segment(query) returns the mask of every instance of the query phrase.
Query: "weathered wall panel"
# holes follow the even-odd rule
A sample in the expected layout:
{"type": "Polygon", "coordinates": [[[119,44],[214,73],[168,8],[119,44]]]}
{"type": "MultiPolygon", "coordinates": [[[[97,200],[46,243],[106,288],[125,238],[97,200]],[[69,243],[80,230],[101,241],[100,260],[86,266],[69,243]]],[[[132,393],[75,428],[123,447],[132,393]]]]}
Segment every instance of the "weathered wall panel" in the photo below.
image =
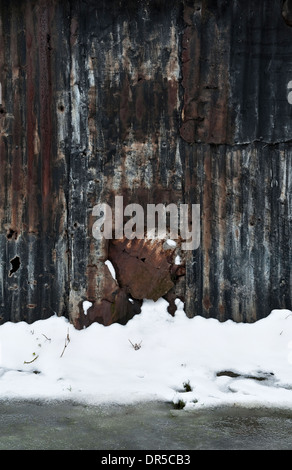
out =
{"type": "Polygon", "coordinates": [[[291,189],[291,150],[283,144],[269,145],[257,143],[238,147],[200,145],[188,153],[188,168],[190,191],[190,200],[200,200],[202,210],[201,229],[201,247],[194,253],[187,266],[188,277],[186,281],[188,286],[192,285],[193,289],[187,289],[186,300],[189,312],[195,310],[204,315],[223,319],[232,318],[238,321],[253,321],[267,315],[272,308],[291,308],[291,189]]]}
{"type": "Polygon", "coordinates": [[[1,106],[1,161],[2,189],[1,207],[2,211],[1,224],[1,264],[3,275],[1,279],[3,297],[1,299],[1,320],[25,320],[30,322],[38,318],[45,318],[52,315],[54,311],[62,314],[66,311],[68,275],[66,248],[67,211],[66,206],[67,178],[65,161],[56,153],[57,133],[56,117],[54,106],[54,70],[50,41],[54,10],[53,5],[46,2],[1,2],[1,29],[0,33],[2,57],[1,68],[2,101],[1,106]],[[12,268],[11,259],[19,257],[20,264],[16,272],[9,274],[12,268]]]}
{"type": "Polygon", "coordinates": [[[153,277],[170,303],[170,312],[174,311],[173,299],[178,296],[184,300],[188,317],[198,314],[226,320],[252,321],[267,315],[272,308],[291,307],[291,164],[292,106],[288,100],[289,82],[292,78],[292,55],[291,2],[203,0],[101,1],[86,0],[16,1],[0,3],[0,80],[1,86],[0,123],[0,322],[45,318],[54,313],[69,316],[78,329],[96,320],[108,325],[116,320],[124,323],[141,309],[142,294],[132,299],[133,292],[141,292],[143,267],[149,283],[150,265],[165,267],[168,276],[153,277]],[[148,243],[127,245],[126,252],[124,242],[96,241],[92,235],[93,207],[101,201],[113,206],[116,195],[123,196],[125,204],[140,203],[146,212],[148,203],[201,204],[201,243],[199,249],[182,253],[182,266],[173,265],[174,253],[148,243]],[[113,280],[105,263],[108,257],[115,266],[119,279],[113,280]],[[124,275],[127,265],[141,274],[131,281],[124,275]],[[93,305],[85,316],[81,304],[88,299],[93,305]]]}

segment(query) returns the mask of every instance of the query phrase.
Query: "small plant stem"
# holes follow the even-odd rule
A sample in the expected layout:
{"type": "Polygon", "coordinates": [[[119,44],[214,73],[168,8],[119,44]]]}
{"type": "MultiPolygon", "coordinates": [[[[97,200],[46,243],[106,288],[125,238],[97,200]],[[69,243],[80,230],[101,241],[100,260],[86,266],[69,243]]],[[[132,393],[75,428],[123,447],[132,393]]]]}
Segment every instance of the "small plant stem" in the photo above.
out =
{"type": "Polygon", "coordinates": [[[69,333],[69,329],[67,335],[68,336],[66,336],[64,348],[60,356],[61,357],[63,356],[64,352],[70,341],[69,333]]]}
{"type": "Polygon", "coordinates": [[[35,358],[30,361],[24,361],[24,364],[29,364],[35,361],[39,356],[37,355],[35,358]]]}

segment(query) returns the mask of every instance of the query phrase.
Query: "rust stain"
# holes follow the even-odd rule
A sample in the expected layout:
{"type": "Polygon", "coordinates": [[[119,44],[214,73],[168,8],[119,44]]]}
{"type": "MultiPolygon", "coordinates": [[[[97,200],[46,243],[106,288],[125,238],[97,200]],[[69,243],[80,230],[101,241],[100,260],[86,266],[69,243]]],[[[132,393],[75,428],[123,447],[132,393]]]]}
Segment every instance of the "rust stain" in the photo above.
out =
{"type": "Polygon", "coordinates": [[[78,33],[78,19],[77,17],[73,17],[71,18],[70,31],[70,40],[71,46],[75,46],[77,41],[78,33]]]}
{"type": "Polygon", "coordinates": [[[220,318],[223,322],[224,319],[225,311],[225,307],[224,304],[219,304],[219,308],[220,318]]]}
{"type": "Polygon", "coordinates": [[[190,8],[186,8],[184,17],[187,25],[184,31],[182,43],[182,85],[184,89],[184,93],[182,115],[182,125],[180,129],[180,135],[186,142],[191,143],[195,141],[196,137],[196,120],[198,123],[197,104],[199,87],[200,67],[199,56],[200,58],[200,37],[189,19],[190,8]]]}
{"type": "Polygon", "coordinates": [[[217,143],[225,143],[230,139],[227,132],[228,124],[229,71],[228,67],[229,59],[225,38],[226,31],[218,28],[212,21],[212,15],[207,14],[206,2],[202,8],[201,2],[194,2],[193,6],[184,5],[184,20],[186,24],[182,42],[182,84],[184,91],[184,96],[182,114],[182,125],[180,129],[180,135],[188,143],[200,142],[217,143]],[[208,43],[207,59],[201,60],[202,51],[201,46],[206,44],[204,40],[205,33],[212,36],[212,45],[208,43]]]}
{"type": "Polygon", "coordinates": [[[174,112],[178,107],[178,92],[179,88],[178,81],[175,79],[172,79],[168,80],[168,116],[172,116],[174,112]]]}
{"type": "Polygon", "coordinates": [[[20,64],[17,52],[17,34],[16,25],[13,23],[12,28],[10,42],[10,48],[12,60],[12,81],[14,85],[14,92],[15,94],[13,106],[12,137],[12,142],[11,154],[12,160],[10,169],[11,173],[11,227],[14,228],[18,227],[19,232],[21,230],[22,222],[22,209],[23,179],[22,154],[22,136],[21,113],[21,101],[20,84],[21,80],[20,73],[20,64]]]}
{"type": "Polygon", "coordinates": [[[203,299],[203,304],[204,308],[208,313],[209,311],[212,306],[212,304],[208,295],[205,295],[203,299]]]}
{"type": "Polygon", "coordinates": [[[53,139],[52,126],[52,111],[51,107],[53,102],[52,98],[51,67],[51,32],[50,27],[51,5],[48,6],[46,2],[40,2],[39,9],[38,35],[39,55],[39,64],[40,68],[39,72],[40,80],[40,125],[42,164],[42,191],[45,220],[48,216],[49,208],[49,198],[51,187],[51,144],[53,139]]]}
{"type": "Polygon", "coordinates": [[[122,240],[112,240],[109,246],[109,258],[112,262],[116,270],[118,282],[121,287],[126,287],[129,293],[133,298],[138,299],[146,298],[156,300],[166,294],[174,285],[171,276],[171,266],[174,250],[163,250],[163,240],[158,241],[133,239],[133,240],[124,239],[122,240]]]}
{"type": "Polygon", "coordinates": [[[34,136],[37,131],[37,126],[36,117],[34,112],[35,100],[35,68],[34,63],[36,51],[36,42],[33,36],[33,22],[31,5],[27,2],[26,15],[26,40],[27,62],[26,72],[27,94],[26,100],[27,118],[27,180],[26,191],[28,202],[28,217],[29,221],[28,230],[30,232],[36,232],[38,223],[37,194],[38,174],[37,176],[38,160],[38,155],[36,152],[34,141],[34,136]]]}

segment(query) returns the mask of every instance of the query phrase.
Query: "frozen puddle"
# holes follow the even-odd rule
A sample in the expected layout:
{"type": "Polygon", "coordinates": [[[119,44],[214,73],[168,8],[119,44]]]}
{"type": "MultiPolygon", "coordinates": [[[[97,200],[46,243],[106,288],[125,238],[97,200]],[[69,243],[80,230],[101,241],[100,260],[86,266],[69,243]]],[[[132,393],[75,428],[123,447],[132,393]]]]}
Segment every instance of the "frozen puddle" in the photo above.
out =
{"type": "Polygon", "coordinates": [[[230,407],[192,411],[174,410],[172,404],[152,402],[127,405],[88,406],[71,403],[11,402],[0,402],[0,450],[148,450],[192,450],[203,449],[218,450],[253,449],[271,450],[292,449],[291,435],[292,431],[292,411],[269,409],[254,409],[230,407]]]}

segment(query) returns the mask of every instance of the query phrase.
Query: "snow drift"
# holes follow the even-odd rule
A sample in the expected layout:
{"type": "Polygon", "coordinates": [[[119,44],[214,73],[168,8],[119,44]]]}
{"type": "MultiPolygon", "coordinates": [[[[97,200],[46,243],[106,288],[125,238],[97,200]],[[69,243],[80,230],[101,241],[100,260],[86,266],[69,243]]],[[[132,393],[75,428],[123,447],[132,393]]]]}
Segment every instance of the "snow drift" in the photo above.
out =
{"type": "Polygon", "coordinates": [[[173,318],[167,311],[168,303],[162,299],[156,302],[144,301],[141,314],[137,315],[124,326],[117,324],[106,327],[96,323],[78,332],[64,317],[56,316],[30,324],[24,322],[3,324],[0,328],[0,399],[71,400],[93,404],[114,403],[132,403],[148,400],[168,401],[188,409],[223,405],[292,407],[292,312],[287,310],[275,310],[266,318],[251,324],[239,324],[230,320],[222,323],[214,319],[205,319],[201,317],[187,318],[183,310],[183,304],[177,300],[178,310],[173,318]]]}

